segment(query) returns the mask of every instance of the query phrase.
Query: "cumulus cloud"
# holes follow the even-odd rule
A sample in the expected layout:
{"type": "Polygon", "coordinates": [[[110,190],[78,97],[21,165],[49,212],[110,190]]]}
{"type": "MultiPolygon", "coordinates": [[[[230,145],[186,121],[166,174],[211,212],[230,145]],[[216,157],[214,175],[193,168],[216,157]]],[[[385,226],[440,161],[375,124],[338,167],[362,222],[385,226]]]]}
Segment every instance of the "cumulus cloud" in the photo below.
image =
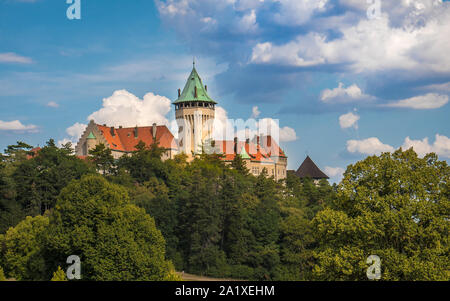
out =
{"type": "Polygon", "coordinates": [[[336,181],[334,182],[339,182],[342,178],[345,171],[345,169],[340,167],[334,167],[326,166],[324,170],[325,174],[327,175],[334,180],[336,181]]]}
{"type": "Polygon", "coordinates": [[[260,135],[271,135],[274,140],[281,142],[290,142],[298,139],[295,130],[287,126],[281,127],[280,128],[279,121],[271,118],[265,118],[257,120],[252,118],[246,121],[241,119],[234,120],[228,118],[228,114],[224,108],[217,106],[215,111],[214,132],[214,140],[233,140],[235,136],[241,141],[247,139],[251,139],[255,136],[260,135]]]}
{"type": "MultiPolygon", "coordinates": [[[[429,153],[433,152],[442,157],[450,158],[450,138],[444,135],[436,134],[434,143],[430,145],[428,137],[426,137],[421,140],[414,140],[409,137],[406,137],[402,146],[403,151],[404,150],[411,148],[421,157],[429,153]]],[[[368,155],[378,155],[383,152],[392,152],[395,150],[392,146],[382,143],[377,137],[374,137],[362,140],[351,140],[347,141],[347,150],[351,153],[358,153],[368,155]]]]}
{"type": "Polygon", "coordinates": [[[442,95],[434,93],[427,93],[429,94],[418,96],[412,97],[407,99],[399,100],[399,101],[387,104],[384,106],[391,107],[403,108],[422,109],[434,109],[442,107],[448,103],[448,95],[442,95]]]}
{"type": "Polygon", "coordinates": [[[259,110],[258,106],[254,106],[252,109],[252,113],[251,118],[256,118],[262,113],[259,110]]]}
{"type": "Polygon", "coordinates": [[[51,101],[47,103],[46,106],[53,108],[58,108],[59,106],[59,104],[53,101],[51,101]]]}
{"type": "Polygon", "coordinates": [[[404,149],[408,149],[412,147],[417,154],[422,157],[428,153],[433,152],[442,157],[450,158],[450,138],[443,135],[436,134],[434,143],[432,144],[429,143],[428,138],[425,138],[421,140],[413,140],[408,137],[406,138],[402,147],[404,149]]]}
{"type": "MultiPolygon", "coordinates": [[[[112,96],[103,99],[102,108],[94,112],[88,116],[87,120],[93,120],[99,124],[105,124],[116,127],[121,126],[127,127],[140,126],[148,126],[154,123],[161,125],[171,126],[166,116],[171,110],[171,101],[166,97],[148,93],[141,99],[126,90],[119,90],[114,92],[112,96]]],[[[65,130],[69,136],[57,142],[61,145],[70,141],[75,145],[78,141],[85,130],[87,125],[78,122],[65,130]]]]}
{"type": "Polygon", "coordinates": [[[12,63],[29,64],[33,62],[32,59],[27,57],[21,56],[15,53],[10,52],[8,53],[0,53],[0,63],[12,63]]]}
{"type": "Polygon", "coordinates": [[[29,132],[36,132],[37,130],[37,126],[30,124],[31,125],[26,125],[22,124],[22,122],[18,120],[10,121],[4,121],[0,120],[0,131],[10,131],[29,132]]]}
{"type": "Polygon", "coordinates": [[[75,146],[78,141],[81,137],[85,130],[87,126],[87,124],[78,123],[78,122],[66,129],[66,133],[70,136],[56,142],[58,143],[56,144],[61,147],[63,145],[69,142],[74,146],[75,146]]]}
{"type": "Polygon", "coordinates": [[[300,67],[327,64],[343,64],[348,66],[351,71],[358,73],[366,71],[398,70],[406,70],[446,72],[450,69],[450,57],[438,54],[450,52],[450,44],[445,42],[450,33],[450,21],[448,17],[450,10],[443,6],[440,15],[434,15],[422,26],[413,26],[391,27],[389,16],[384,14],[378,19],[370,20],[366,18],[361,19],[356,26],[342,26],[340,29],[342,36],[336,39],[328,39],[325,33],[313,32],[298,36],[293,40],[284,44],[277,45],[270,41],[262,42],[254,46],[250,62],[258,64],[266,63],[300,67]]]}
{"type": "Polygon", "coordinates": [[[89,115],[88,120],[93,119],[96,123],[103,124],[105,123],[111,126],[119,126],[130,127],[138,125],[139,126],[147,126],[155,123],[168,125],[168,120],[165,115],[171,111],[171,102],[167,97],[156,95],[152,93],[148,93],[141,99],[126,90],[118,90],[113,93],[113,95],[107,98],[103,99],[103,105],[101,109],[89,115]]]}
{"type": "Polygon", "coordinates": [[[274,14],[274,19],[277,23],[288,26],[296,26],[304,24],[310,20],[314,14],[318,12],[322,12],[326,10],[326,6],[329,1],[327,0],[305,0],[301,1],[295,0],[277,0],[273,1],[280,5],[280,11],[274,14]]]}
{"type": "Polygon", "coordinates": [[[258,29],[258,25],[256,19],[256,13],[254,9],[252,9],[248,14],[244,15],[238,23],[238,28],[237,28],[240,32],[249,33],[254,32],[258,29]]]}
{"type": "Polygon", "coordinates": [[[349,128],[353,127],[354,129],[358,129],[358,123],[357,123],[360,118],[360,116],[355,113],[351,112],[348,113],[343,115],[342,114],[339,118],[339,122],[340,126],[342,129],[349,128]]]}
{"type": "Polygon", "coordinates": [[[331,89],[326,89],[321,92],[321,96],[320,98],[322,102],[329,103],[347,103],[357,101],[362,99],[366,99],[369,97],[364,94],[360,88],[355,84],[345,87],[343,83],[339,83],[337,88],[331,89]]]}
{"type": "Polygon", "coordinates": [[[347,150],[351,153],[358,153],[368,155],[378,155],[384,152],[392,152],[395,150],[392,146],[382,143],[379,139],[375,137],[370,138],[361,140],[351,140],[347,141],[347,150]]]}

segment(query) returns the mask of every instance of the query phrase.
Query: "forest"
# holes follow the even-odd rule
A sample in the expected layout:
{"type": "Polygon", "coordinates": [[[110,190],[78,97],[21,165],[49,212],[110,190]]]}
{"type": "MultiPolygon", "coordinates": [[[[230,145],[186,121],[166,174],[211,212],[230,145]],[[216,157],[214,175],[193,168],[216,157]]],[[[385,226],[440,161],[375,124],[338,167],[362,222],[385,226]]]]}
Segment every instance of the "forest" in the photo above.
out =
{"type": "Polygon", "coordinates": [[[375,254],[381,258],[381,280],[450,280],[449,228],[450,206],[450,167],[433,153],[420,158],[412,149],[372,156],[348,166],[340,183],[331,185],[324,179],[317,185],[310,179],[302,180],[290,173],[286,180],[276,182],[264,171],[258,176],[251,175],[241,157],[237,156],[231,165],[224,164],[219,155],[199,155],[191,162],[182,154],[165,161],[160,160],[164,151],[156,142],[149,146],[140,141],[131,155],[115,160],[108,148],[101,144],[91,151],[87,159],[76,158],[69,144],[59,147],[50,139],[39,151],[23,142],[8,146],[0,158],[0,280],[64,280],[67,256],[76,255],[81,258],[82,280],[143,280],[168,281],[181,280],[175,271],[219,278],[284,281],[311,280],[336,281],[340,280],[367,281],[368,257],[375,254]]]}

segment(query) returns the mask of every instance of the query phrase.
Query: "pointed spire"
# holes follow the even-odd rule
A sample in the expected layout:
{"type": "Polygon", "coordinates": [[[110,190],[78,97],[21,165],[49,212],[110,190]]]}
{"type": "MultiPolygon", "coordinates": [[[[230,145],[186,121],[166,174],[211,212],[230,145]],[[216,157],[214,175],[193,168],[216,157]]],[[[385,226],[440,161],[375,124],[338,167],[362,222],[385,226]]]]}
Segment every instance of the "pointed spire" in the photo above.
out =
{"type": "Polygon", "coordinates": [[[96,138],[92,131],[91,131],[86,139],[96,139],[96,138]]]}
{"type": "Polygon", "coordinates": [[[301,178],[309,177],[313,179],[323,179],[321,178],[327,179],[329,178],[326,174],[322,172],[312,160],[308,155],[296,172],[296,175],[301,178]]]}
{"type": "Polygon", "coordinates": [[[193,68],[186,83],[184,88],[180,94],[179,92],[179,98],[173,103],[175,104],[183,102],[198,101],[204,102],[208,102],[213,104],[217,103],[212,99],[211,99],[207,93],[207,90],[203,84],[202,81],[195,68],[195,58],[193,58],[193,68]]]}
{"type": "Polygon", "coordinates": [[[251,159],[247,152],[246,151],[245,146],[243,146],[241,151],[240,153],[240,157],[241,155],[242,159],[251,159]]]}

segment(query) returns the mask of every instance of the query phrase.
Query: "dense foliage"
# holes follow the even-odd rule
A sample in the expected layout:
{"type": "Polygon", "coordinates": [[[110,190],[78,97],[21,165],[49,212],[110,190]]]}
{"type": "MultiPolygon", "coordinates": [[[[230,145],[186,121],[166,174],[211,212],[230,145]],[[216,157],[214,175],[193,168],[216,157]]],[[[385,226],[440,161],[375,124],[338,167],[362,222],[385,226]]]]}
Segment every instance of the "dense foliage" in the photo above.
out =
{"type": "Polygon", "coordinates": [[[250,174],[239,155],[231,164],[225,164],[218,155],[200,155],[188,163],[184,154],[162,162],[163,150],[155,143],[149,146],[139,141],[135,153],[116,160],[105,146],[99,145],[91,151],[89,160],[79,160],[70,151],[69,146],[57,148],[51,140],[39,152],[31,152],[32,147],[22,142],[8,148],[0,163],[0,264],[9,278],[38,280],[62,277],[68,255],[79,255],[83,264],[82,275],[84,280],[175,280],[172,263],[177,270],[207,276],[254,280],[367,280],[367,257],[372,254],[381,257],[382,280],[449,280],[449,166],[432,154],[421,159],[411,150],[373,156],[349,166],[340,185],[331,186],[323,179],[319,184],[310,179],[300,179],[289,172],[286,180],[277,182],[264,171],[257,177],[250,174]]]}
{"type": "Polygon", "coordinates": [[[450,169],[446,162],[440,162],[435,154],[430,154],[421,159],[411,150],[403,152],[399,150],[392,154],[386,153],[378,157],[373,156],[348,167],[344,178],[339,186],[337,198],[333,201],[333,206],[317,214],[313,222],[320,247],[316,251],[318,263],[313,273],[320,279],[362,280],[366,279],[366,270],[365,259],[372,254],[379,256],[382,261],[383,280],[450,280],[449,220],[450,206],[450,194],[449,185],[450,169]]]}

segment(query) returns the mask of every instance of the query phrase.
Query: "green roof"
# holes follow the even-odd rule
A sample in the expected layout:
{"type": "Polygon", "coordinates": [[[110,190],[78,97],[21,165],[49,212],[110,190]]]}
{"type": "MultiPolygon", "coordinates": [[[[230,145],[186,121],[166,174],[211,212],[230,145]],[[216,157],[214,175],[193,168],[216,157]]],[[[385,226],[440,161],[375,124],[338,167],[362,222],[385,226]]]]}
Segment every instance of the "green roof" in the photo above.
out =
{"type": "Polygon", "coordinates": [[[200,77],[197,72],[194,66],[192,71],[179,98],[173,103],[175,104],[185,102],[196,101],[200,101],[212,103],[216,104],[216,102],[209,97],[200,77]],[[195,95],[195,88],[197,88],[197,95],[195,95]]]}
{"type": "Polygon", "coordinates": [[[243,146],[241,151],[240,153],[240,157],[241,155],[242,159],[251,159],[247,152],[246,153],[245,146],[243,146]]]}
{"type": "Polygon", "coordinates": [[[93,133],[92,130],[86,139],[96,139],[96,138],[93,133]]]}

